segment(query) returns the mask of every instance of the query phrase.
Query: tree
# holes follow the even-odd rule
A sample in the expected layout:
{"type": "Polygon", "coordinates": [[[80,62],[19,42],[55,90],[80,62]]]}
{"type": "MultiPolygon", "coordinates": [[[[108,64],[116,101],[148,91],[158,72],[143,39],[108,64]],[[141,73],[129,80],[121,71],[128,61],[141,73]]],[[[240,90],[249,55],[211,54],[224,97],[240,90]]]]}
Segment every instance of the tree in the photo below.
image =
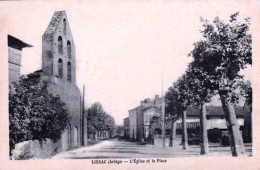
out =
{"type": "Polygon", "coordinates": [[[64,104],[58,96],[54,96],[47,91],[47,86],[46,82],[42,81],[37,73],[33,73],[26,76],[21,76],[18,82],[14,82],[9,88],[9,135],[10,153],[16,144],[23,141],[32,140],[37,140],[42,141],[48,138],[54,141],[60,138],[62,131],[68,126],[70,118],[69,113],[64,104]]]}
{"type": "Polygon", "coordinates": [[[249,34],[250,19],[246,18],[244,23],[240,23],[237,19],[238,13],[234,13],[230,18],[229,23],[226,23],[217,17],[214,19],[213,24],[204,19],[201,19],[204,28],[201,32],[204,38],[205,39],[194,44],[194,49],[191,53],[197,68],[199,70],[204,74],[207,75],[207,79],[211,82],[210,88],[213,90],[217,90],[221,100],[229,133],[232,155],[237,156],[244,155],[245,151],[241,134],[240,134],[238,122],[237,122],[233,104],[239,99],[236,90],[240,85],[241,79],[243,78],[238,72],[243,69],[252,64],[252,39],[250,33],[249,34]]]}
{"type": "Polygon", "coordinates": [[[173,84],[173,86],[169,88],[165,96],[165,104],[166,102],[165,112],[166,120],[170,120],[171,122],[171,127],[170,140],[169,147],[173,147],[176,142],[176,122],[178,118],[179,118],[181,114],[178,101],[177,99],[178,97],[178,92],[176,88],[175,90],[175,84],[173,84]]]}
{"type": "Polygon", "coordinates": [[[206,108],[205,103],[210,102],[213,95],[215,94],[214,91],[209,88],[211,86],[211,82],[207,79],[207,75],[202,72],[200,71],[202,70],[197,69],[196,65],[193,61],[189,66],[187,71],[186,72],[188,78],[189,88],[192,94],[192,104],[196,107],[200,106],[200,139],[201,151],[201,155],[207,154],[209,150],[208,147],[207,125],[206,110],[206,108]]]}
{"type": "Polygon", "coordinates": [[[113,130],[115,127],[115,122],[113,117],[108,114],[105,115],[105,119],[104,123],[105,129],[109,130],[113,130]]]}
{"type": "Polygon", "coordinates": [[[90,108],[89,108],[87,112],[89,114],[87,115],[88,121],[88,125],[92,125],[95,129],[96,130],[102,130],[104,125],[104,119],[105,113],[102,106],[99,102],[95,102],[97,103],[92,104],[90,108]]]}
{"type": "Polygon", "coordinates": [[[191,91],[189,87],[189,80],[186,74],[185,74],[176,82],[178,93],[178,97],[177,99],[179,102],[182,118],[182,126],[183,132],[182,139],[183,149],[186,150],[188,145],[188,137],[187,130],[186,115],[186,111],[188,107],[191,103],[192,95],[191,91]]]}
{"type": "Polygon", "coordinates": [[[90,108],[87,110],[88,116],[87,115],[88,123],[88,127],[94,127],[95,131],[109,130],[110,131],[114,129],[115,125],[114,118],[105,112],[102,106],[99,102],[95,102],[97,103],[92,104],[90,108]]]}
{"type": "Polygon", "coordinates": [[[114,128],[115,130],[115,122],[113,117],[108,114],[105,115],[104,127],[105,125],[105,130],[108,130],[110,132],[110,136],[111,138],[111,133],[114,128]]]}
{"type": "Polygon", "coordinates": [[[182,116],[182,132],[183,130],[182,141],[183,149],[186,150],[188,145],[188,138],[186,120],[186,111],[191,101],[191,92],[188,86],[188,78],[186,74],[184,74],[178,79],[176,83],[173,84],[173,85],[169,90],[166,95],[167,98],[166,101],[168,113],[170,113],[180,115],[182,116]]]}
{"type": "Polygon", "coordinates": [[[122,125],[116,125],[115,127],[116,131],[115,129],[117,135],[119,136],[117,137],[124,137],[120,135],[124,135],[124,126],[122,125]]]}

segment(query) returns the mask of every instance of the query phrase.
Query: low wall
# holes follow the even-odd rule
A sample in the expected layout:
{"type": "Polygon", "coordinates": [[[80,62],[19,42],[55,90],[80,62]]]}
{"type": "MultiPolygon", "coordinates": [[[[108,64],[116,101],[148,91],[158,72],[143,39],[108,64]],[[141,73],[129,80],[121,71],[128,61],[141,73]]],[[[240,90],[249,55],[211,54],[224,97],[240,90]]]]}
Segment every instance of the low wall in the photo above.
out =
{"type": "Polygon", "coordinates": [[[36,159],[41,159],[48,158],[54,155],[60,151],[60,141],[59,141],[55,143],[51,140],[50,139],[46,139],[46,140],[41,142],[41,143],[37,140],[31,141],[33,140],[27,141],[26,141],[16,144],[14,150],[13,148],[11,159],[14,160],[36,159]]]}
{"type": "MultiPolygon", "coordinates": [[[[154,140],[154,145],[157,146],[163,146],[163,139],[161,138],[155,137],[154,140]]],[[[175,138],[177,139],[173,140],[173,146],[178,146],[181,141],[181,138],[175,138]]],[[[171,138],[166,138],[165,141],[165,146],[168,147],[169,147],[170,139],[171,138]]]]}
{"type": "MultiPolygon", "coordinates": [[[[154,145],[157,146],[163,146],[163,139],[161,138],[156,138],[155,136],[154,141],[154,145]]],[[[165,138],[165,146],[168,147],[169,147],[170,138],[169,140],[169,138],[165,138]]]]}

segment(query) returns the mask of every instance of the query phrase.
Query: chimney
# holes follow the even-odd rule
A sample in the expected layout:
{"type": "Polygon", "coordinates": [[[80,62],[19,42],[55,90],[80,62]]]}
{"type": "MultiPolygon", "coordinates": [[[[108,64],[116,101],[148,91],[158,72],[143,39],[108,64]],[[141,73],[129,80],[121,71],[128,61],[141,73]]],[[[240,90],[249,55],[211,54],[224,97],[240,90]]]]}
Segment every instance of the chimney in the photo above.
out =
{"type": "Polygon", "coordinates": [[[151,99],[150,98],[146,98],[148,99],[145,99],[146,103],[151,103],[151,99]]]}
{"type": "Polygon", "coordinates": [[[156,106],[159,102],[159,95],[155,95],[154,105],[155,104],[156,106]]]}

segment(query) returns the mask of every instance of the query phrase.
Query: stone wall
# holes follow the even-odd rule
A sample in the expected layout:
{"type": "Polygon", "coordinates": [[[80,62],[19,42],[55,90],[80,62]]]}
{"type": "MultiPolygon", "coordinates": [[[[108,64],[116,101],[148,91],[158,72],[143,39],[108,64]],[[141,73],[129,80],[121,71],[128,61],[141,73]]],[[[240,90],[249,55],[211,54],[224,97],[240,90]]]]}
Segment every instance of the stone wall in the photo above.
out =
{"type": "MultiPolygon", "coordinates": [[[[43,79],[48,79],[48,91],[54,95],[59,95],[62,101],[66,104],[66,108],[67,108],[70,114],[71,118],[69,130],[70,134],[69,133],[70,142],[69,140],[70,146],[68,147],[72,147],[79,146],[81,141],[80,138],[81,138],[81,134],[80,115],[80,92],[77,86],[72,84],[67,81],[63,80],[59,80],[57,84],[53,83],[53,81],[50,77],[42,76],[43,79]],[[74,130],[76,128],[78,129],[78,133],[76,135],[74,130]],[[75,136],[77,136],[77,142],[75,142],[75,136]]],[[[87,139],[87,132],[86,130],[84,134],[85,139],[84,141],[86,145],[87,139]]],[[[85,122],[85,130],[86,128],[86,122],[87,124],[86,119],[85,122]]]]}
{"type": "MultiPolygon", "coordinates": [[[[163,146],[163,139],[162,138],[154,137],[154,145],[157,146],[163,146]]],[[[168,147],[169,147],[170,139],[171,138],[165,138],[165,146],[168,147]]]]}
{"type": "Polygon", "coordinates": [[[59,149],[60,141],[58,141],[55,143],[51,140],[49,139],[44,140],[46,141],[40,142],[37,140],[31,141],[33,140],[26,141],[16,144],[14,150],[13,148],[11,159],[13,160],[17,160],[36,159],[42,159],[49,158],[54,155],[60,151],[59,149]]]}

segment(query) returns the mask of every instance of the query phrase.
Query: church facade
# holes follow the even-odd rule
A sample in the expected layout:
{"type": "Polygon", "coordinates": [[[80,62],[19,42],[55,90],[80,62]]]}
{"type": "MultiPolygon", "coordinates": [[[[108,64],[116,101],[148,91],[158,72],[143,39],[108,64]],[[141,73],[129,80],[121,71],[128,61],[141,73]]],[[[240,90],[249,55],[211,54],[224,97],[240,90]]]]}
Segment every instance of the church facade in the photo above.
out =
{"type": "MultiPolygon", "coordinates": [[[[62,102],[64,102],[70,114],[70,122],[67,127],[63,132],[60,139],[52,146],[48,146],[51,152],[56,152],[65,151],[73,147],[77,147],[87,145],[87,118],[82,114],[84,105],[80,91],[76,83],[76,54],[74,41],[65,11],[56,11],[42,37],[42,69],[35,72],[43,81],[47,82],[47,90],[55,96],[59,96],[62,102]]],[[[32,46],[8,34],[9,76],[9,84],[19,79],[20,73],[22,50],[23,48],[32,46]]]]}
{"type": "Polygon", "coordinates": [[[59,142],[60,149],[63,151],[67,150],[72,147],[76,147],[87,144],[87,125],[83,130],[82,125],[82,120],[86,126],[88,120],[82,116],[82,107],[81,94],[79,89],[76,83],[76,57],[75,46],[74,42],[68,21],[65,11],[58,11],[54,13],[54,14],[49,24],[42,37],[42,63],[41,78],[47,82],[49,92],[55,95],[59,95],[61,99],[65,104],[70,113],[71,119],[70,123],[67,128],[63,133],[59,142]]]}

